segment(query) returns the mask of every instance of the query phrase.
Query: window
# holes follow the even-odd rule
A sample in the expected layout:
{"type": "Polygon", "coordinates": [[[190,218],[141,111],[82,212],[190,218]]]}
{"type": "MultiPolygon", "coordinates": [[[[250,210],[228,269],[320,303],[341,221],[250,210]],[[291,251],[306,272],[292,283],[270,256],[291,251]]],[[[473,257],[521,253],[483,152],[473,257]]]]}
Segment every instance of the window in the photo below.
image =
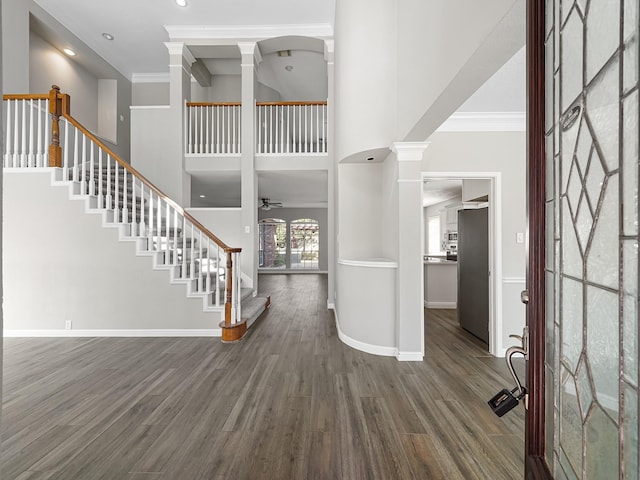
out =
{"type": "Polygon", "coordinates": [[[290,269],[318,269],[319,233],[319,226],[317,221],[312,219],[299,219],[292,222],[290,226],[290,269]]]}
{"type": "Polygon", "coordinates": [[[428,254],[436,254],[442,252],[441,243],[440,220],[440,216],[429,216],[427,229],[428,235],[428,254]]]}
{"type": "Polygon", "coordinates": [[[286,256],[287,244],[286,233],[286,222],[281,219],[270,218],[259,221],[259,268],[286,268],[286,256]]]}

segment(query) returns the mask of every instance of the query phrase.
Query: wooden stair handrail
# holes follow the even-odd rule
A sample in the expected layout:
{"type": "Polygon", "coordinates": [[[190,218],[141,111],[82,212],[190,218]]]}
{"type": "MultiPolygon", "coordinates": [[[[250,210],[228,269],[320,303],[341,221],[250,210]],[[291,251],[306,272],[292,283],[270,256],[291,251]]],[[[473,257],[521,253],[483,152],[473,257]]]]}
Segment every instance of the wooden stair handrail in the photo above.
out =
{"type": "Polygon", "coordinates": [[[187,107],[213,106],[228,107],[232,107],[241,106],[241,102],[188,102],[186,103],[187,107]]]}
{"type": "Polygon", "coordinates": [[[3,101],[12,100],[47,100],[50,98],[48,94],[3,94],[3,101]]]}
{"type": "Polygon", "coordinates": [[[169,204],[181,214],[201,230],[208,237],[226,252],[240,252],[242,248],[234,248],[227,245],[192,216],[173,200],[165,194],[154,185],[139,172],[122,159],[111,149],[79,123],[76,119],[71,116],[69,112],[63,112],[62,116],[101,148],[130,173],[141,180],[146,186],[152,190],[164,201],[169,204]]]}

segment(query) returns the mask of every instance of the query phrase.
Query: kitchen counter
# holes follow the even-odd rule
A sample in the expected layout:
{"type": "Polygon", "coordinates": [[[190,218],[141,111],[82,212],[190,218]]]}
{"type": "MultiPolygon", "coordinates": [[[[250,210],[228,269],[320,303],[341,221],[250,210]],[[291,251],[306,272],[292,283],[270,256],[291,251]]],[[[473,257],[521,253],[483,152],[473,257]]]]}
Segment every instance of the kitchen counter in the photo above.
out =
{"type": "Polygon", "coordinates": [[[457,260],[448,259],[446,255],[423,255],[423,262],[425,265],[432,264],[457,264],[457,260]]]}
{"type": "Polygon", "coordinates": [[[457,307],[457,261],[453,260],[447,260],[445,256],[439,257],[428,256],[423,260],[424,268],[424,299],[425,307],[430,308],[451,308],[453,309],[457,307]]]}

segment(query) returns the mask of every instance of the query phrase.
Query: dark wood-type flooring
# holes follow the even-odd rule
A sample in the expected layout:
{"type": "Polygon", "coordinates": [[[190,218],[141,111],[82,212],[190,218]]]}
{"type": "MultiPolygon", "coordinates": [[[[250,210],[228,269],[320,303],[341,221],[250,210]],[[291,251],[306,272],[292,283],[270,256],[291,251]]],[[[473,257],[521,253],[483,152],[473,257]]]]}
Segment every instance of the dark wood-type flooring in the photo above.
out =
{"type": "Polygon", "coordinates": [[[422,362],[398,362],[395,358],[379,357],[352,350],[337,338],[333,314],[326,309],[326,275],[265,275],[260,278],[261,290],[272,294],[272,306],[240,343],[228,346],[210,338],[125,338],[5,339],[4,393],[2,427],[2,480],[52,480],[121,479],[125,480],[360,479],[517,479],[523,477],[523,411],[520,407],[501,419],[494,416],[485,402],[499,390],[511,383],[503,360],[490,357],[479,341],[462,331],[455,322],[455,311],[426,310],[426,359],[422,362]]]}

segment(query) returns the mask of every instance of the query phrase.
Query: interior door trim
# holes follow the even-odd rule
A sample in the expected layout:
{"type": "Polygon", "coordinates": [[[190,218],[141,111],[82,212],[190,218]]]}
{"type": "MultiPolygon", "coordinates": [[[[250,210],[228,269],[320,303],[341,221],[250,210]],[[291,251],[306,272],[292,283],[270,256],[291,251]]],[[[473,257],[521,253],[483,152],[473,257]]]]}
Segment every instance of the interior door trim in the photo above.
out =
{"type": "Polygon", "coordinates": [[[545,386],[544,377],[545,339],[545,162],[545,0],[527,0],[527,7],[527,192],[528,204],[527,287],[529,294],[529,302],[527,308],[527,322],[530,338],[527,370],[528,408],[525,419],[525,479],[554,479],[545,460],[545,386]]]}

